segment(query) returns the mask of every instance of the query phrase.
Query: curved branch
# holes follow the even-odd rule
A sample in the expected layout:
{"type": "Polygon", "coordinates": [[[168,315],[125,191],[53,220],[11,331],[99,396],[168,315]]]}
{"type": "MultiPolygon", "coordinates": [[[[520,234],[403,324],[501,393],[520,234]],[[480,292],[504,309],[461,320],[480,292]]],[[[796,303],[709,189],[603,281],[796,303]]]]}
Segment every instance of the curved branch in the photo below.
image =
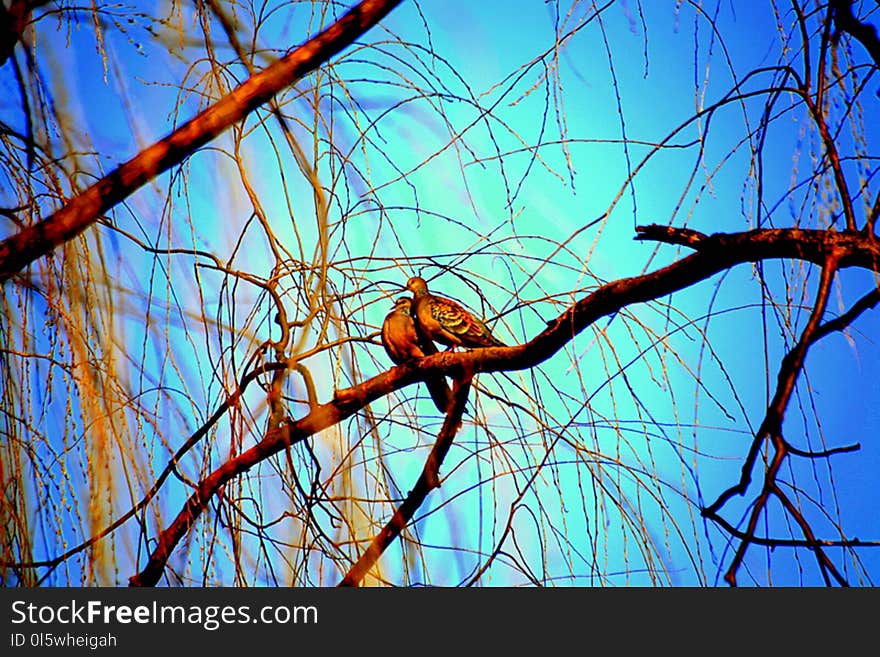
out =
{"type": "Polygon", "coordinates": [[[285,88],[316,68],[350,44],[388,14],[402,0],[363,0],[326,29],[259,73],[252,76],[230,93],[164,138],[147,148],[84,191],[71,199],[66,205],[48,217],[0,242],[0,283],[4,282],[33,262],[79,234],[94,223],[98,217],[158,175],[179,163],[285,88]]]}
{"type": "Polygon", "coordinates": [[[682,244],[695,248],[697,252],[654,272],[605,284],[571,306],[531,341],[517,346],[484,348],[461,352],[444,351],[391,369],[348,389],[338,391],[331,401],[314,407],[307,415],[269,431],[259,443],[222,465],[203,480],[169,527],[162,532],[146,567],[129,579],[132,586],[156,585],[173,549],[225,483],[288,446],[350,417],[373,401],[393,391],[441,373],[460,379],[469,373],[511,371],[531,368],[550,358],[575,336],[600,318],[613,314],[631,304],[653,300],[691,286],[737,264],[775,258],[798,259],[823,264],[832,254],[839,268],[857,266],[877,271],[880,267],[880,243],[860,233],[793,229],[761,229],[740,233],[707,235],[663,226],[636,227],[637,239],[682,244]]]}
{"type": "MultiPolygon", "coordinates": [[[[799,510],[787,503],[777,485],[777,474],[789,453],[788,446],[783,437],[783,420],[792,394],[805,362],[807,354],[826,309],[833,279],[837,269],[836,254],[832,251],[823,267],[815,302],[808,321],[797,344],[782,360],[777,376],[777,387],[760,426],[752,442],[739,484],[725,491],[711,507],[703,512],[705,517],[710,510],[714,517],[722,504],[734,494],[744,494],[751,479],[751,472],[762,444],[768,440],[773,446],[774,452],[770,465],[766,467],[762,489],[752,508],[746,531],[750,535],[754,535],[760,515],[764,512],[771,494],[775,494],[802,528],[808,540],[815,542],[815,538],[799,510]]],[[[723,578],[732,586],[736,585],[736,574],[743,561],[750,543],[744,540],[740,543],[733,560],[723,578]]],[[[814,550],[824,574],[829,569],[840,584],[846,584],[820,547],[814,550]]]]}
{"type": "MultiPolygon", "coordinates": [[[[768,415],[773,408],[778,413],[783,395],[786,405],[790,389],[786,394],[781,388],[792,374],[799,370],[798,359],[803,357],[809,347],[817,341],[833,332],[844,330],[865,311],[875,306],[880,300],[880,288],[875,288],[860,299],[845,313],[816,327],[808,333],[806,331],[797,346],[783,358],[779,374],[779,387],[776,397],[768,410],[768,415]]],[[[772,430],[778,431],[781,427],[782,418],[773,414],[774,419],[771,427],[766,417],[753,442],[742,469],[742,474],[739,482],[722,493],[715,502],[703,510],[703,516],[718,520],[718,511],[733,495],[744,495],[751,481],[751,473],[758,456],[762,439],[772,430]]],[[[817,453],[803,451],[787,445],[788,452],[809,458],[826,457],[837,453],[854,451],[860,448],[858,442],[856,445],[829,450],[817,453]]]]}
{"type": "Polygon", "coordinates": [[[837,547],[849,548],[858,547],[880,547],[880,541],[855,539],[834,540],[818,539],[796,539],[780,537],[766,537],[749,534],[737,528],[721,516],[718,516],[713,520],[733,537],[742,541],[746,541],[752,544],[772,548],[785,547],[814,549],[818,547],[832,548],[837,547]]]}
{"type": "MultiPolygon", "coordinates": [[[[730,585],[736,585],[736,574],[743,561],[746,549],[752,542],[759,514],[765,510],[771,492],[776,496],[802,529],[808,546],[812,548],[826,582],[830,584],[829,575],[844,587],[848,584],[824,552],[821,546],[834,545],[830,542],[817,540],[802,513],[783,493],[776,482],[777,474],[786,456],[795,455],[807,458],[827,458],[833,455],[861,449],[859,444],[816,452],[805,451],[794,447],[782,436],[783,417],[796,381],[803,366],[807,351],[817,341],[835,331],[844,330],[866,310],[874,307],[880,300],[880,288],[875,288],[854,304],[848,311],[836,318],[820,324],[821,318],[826,308],[833,275],[837,269],[832,251],[823,270],[816,301],[807,326],[796,346],[784,356],[777,377],[777,390],[761,425],[752,442],[741,471],[740,481],[720,494],[714,503],[702,510],[702,514],[742,541],[724,578],[730,585]],[[752,479],[751,473],[755,466],[764,440],[770,440],[775,450],[772,461],[765,471],[762,491],[754,502],[746,532],[730,532],[731,525],[718,514],[721,507],[735,495],[744,495],[752,479]]],[[[762,543],[783,546],[789,543],[762,543]]]]}

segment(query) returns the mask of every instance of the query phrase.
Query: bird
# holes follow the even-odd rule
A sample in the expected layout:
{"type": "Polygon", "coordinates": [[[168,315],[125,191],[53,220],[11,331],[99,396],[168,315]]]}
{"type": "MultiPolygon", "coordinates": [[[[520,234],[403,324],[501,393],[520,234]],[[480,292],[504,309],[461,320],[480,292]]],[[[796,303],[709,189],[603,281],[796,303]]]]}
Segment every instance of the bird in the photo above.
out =
{"type": "Polygon", "coordinates": [[[415,320],[416,326],[424,338],[443,344],[449,347],[461,346],[467,348],[481,348],[497,346],[508,346],[500,340],[494,337],[486,325],[456,301],[429,293],[427,282],[423,278],[416,276],[409,279],[405,288],[413,292],[412,307],[411,313],[415,320]]]}
{"type": "MultiPolygon", "coordinates": [[[[433,342],[423,337],[417,330],[411,313],[412,301],[409,297],[402,297],[396,300],[394,308],[385,317],[381,331],[381,340],[386,352],[391,360],[398,365],[413,361],[438,352],[433,342]]],[[[425,380],[431,398],[440,413],[446,413],[452,393],[443,376],[439,375],[425,380]]]]}

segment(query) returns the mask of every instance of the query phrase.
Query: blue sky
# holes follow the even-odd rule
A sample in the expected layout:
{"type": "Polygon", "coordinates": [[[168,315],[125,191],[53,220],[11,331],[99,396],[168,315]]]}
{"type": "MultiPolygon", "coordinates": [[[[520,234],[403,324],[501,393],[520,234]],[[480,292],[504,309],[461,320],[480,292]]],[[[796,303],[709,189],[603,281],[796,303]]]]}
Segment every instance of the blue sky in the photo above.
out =
{"type": "MultiPolygon", "coordinates": [[[[303,350],[347,336],[373,336],[408,277],[416,273],[492,321],[496,335],[512,344],[530,339],[570,303],[602,283],[654,269],[687,254],[687,250],[632,241],[636,224],[666,223],[710,233],[773,226],[825,226],[828,206],[804,184],[819,148],[802,106],[782,93],[763,148],[763,207],[758,204],[752,151],[767,94],[728,104],[705,121],[690,118],[725,97],[754,68],[775,65],[794,18],[788,8],[707,4],[614,2],[595,19],[593,4],[516,3],[405,3],[358,43],[380,43],[375,49],[348,48],[330,70],[312,76],[278,97],[300,144],[315,166],[329,204],[329,282],[347,321],[322,330],[317,320],[296,334],[303,350]],[[583,24],[554,51],[556,23],[562,35],[583,24]],[[683,126],[662,149],[653,147],[683,126]]],[[[420,510],[414,532],[422,546],[395,544],[382,559],[383,574],[394,583],[460,585],[482,571],[481,585],[718,584],[733,555],[724,534],[702,520],[698,510],[734,482],[775,381],[779,360],[803,326],[819,275],[795,263],[767,263],[764,292],[753,267],[745,264],[679,294],[602,319],[535,371],[480,376],[472,409],[443,468],[444,484],[420,510]]],[[[131,421],[132,438],[162,467],[169,453],[215,409],[261,341],[277,339],[272,302],[259,287],[217,271],[207,259],[150,254],[101,226],[110,272],[120,286],[116,345],[146,372],[126,382],[154,424],[131,421]]],[[[103,59],[86,18],[68,34],[40,25],[44,73],[55,89],[68,88],[64,107],[77,117],[76,139],[99,154],[85,157],[90,175],[108,169],[167,132],[217,97],[197,40],[180,47],[168,29],[160,47],[138,19],[125,35],[108,28],[103,59]]],[[[786,418],[785,435],[804,450],[860,443],[861,451],[818,462],[793,461],[785,474],[820,537],[875,537],[876,493],[865,475],[880,466],[878,436],[876,318],[869,312],[858,321],[849,339],[837,334],[813,349],[786,418]]],[[[373,534],[417,477],[441,421],[420,385],[390,394],[361,416],[312,440],[315,460],[298,446],[291,457],[302,483],[318,477],[328,494],[379,501],[319,504],[314,521],[357,555],[329,516],[338,512],[361,541],[373,534]]],[[[113,212],[115,226],[156,246],[208,251],[235,270],[268,280],[274,261],[233,157],[230,132],[190,158],[173,183],[167,173],[113,212]]],[[[247,118],[240,153],[249,184],[291,260],[314,261],[319,229],[311,188],[266,112],[247,118]]],[[[287,583],[308,564],[304,584],[334,584],[340,560],[313,554],[299,544],[307,534],[283,455],[254,469],[239,489],[251,516],[269,520],[278,555],[264,556],[253,542],[252,582],[287,583]]],[[[379,345],[361,341],[307,358],[319,399],[390,366],[379,345]]],[[[809,551],[752,549],[740,574],[742,584],[813,585],[822,583],[809,551]]],[[[265,425],[264,393],[251,388],[238,417],[223,419],[211,437],[213,448],[186,463],[191,478],[220,464],[237,440],[251,445],[265,425]]],[[[215,519],[209,511],[188,554],[173,561],[192,581],[231,581],[229,548],[207,554],[215,519]]],[[[316,27],[299,5],[268,18],[257,40],[274,57],[316,27]]],[[[843,271],[829,308],[837,313],[877,283],[870,274],[843,271]]],[[[117,570],[107,584],[125,583],[136,560],[137,528],[120,530],[117,570]]],[[[854,583],[875,584],[879,556],[866,549],[843,569],[854,583]]],[[[315,281],[290,270],[279,289],[293,318],[305,313],[298,289],[315,281]]],[[[153,529],[176,514],[187,487],[171,482],[153,529]]],[[[772,506],[766,534],[798,538],[798,529],[772,506]]],[[[880,126],[874,91],[861,96],[864,133],[880,126]]],[[[724,508],[726,520],[739,525],[756,490],[724,508]]],[[[47,439],[67,421],[57,408],[41,419],[47,439]]],[[[291,414],[304,412],[302,382],[291,376],[291,414]]],[[[744,82],[746,93],[768,87],[775,75],[767,71],[744,82]]],[[[244,79],[244,67],[231,63],[226,85],[244,79]]],[[[3,105],[2,120],[17,126],[16,105],[3,105]]],[[[859,153],[843,125],[841,143],[846,152],[859,153]]],[[[111,503],[118,513],[129,503],[124,492],[111,503]]],[[[0,71],[1,88],[10,90],[9,66],[0,71]]],[[[218,46],[219,59],[235,61],[231,50],[218,46]]],[[[837,98],[830,115],[839,121],[843,101],[837,98]]],[[[41,550],[56,553],[55,536],[41,550]]],[[[857,43],[852,56],[867,61],[857,43]]]]}

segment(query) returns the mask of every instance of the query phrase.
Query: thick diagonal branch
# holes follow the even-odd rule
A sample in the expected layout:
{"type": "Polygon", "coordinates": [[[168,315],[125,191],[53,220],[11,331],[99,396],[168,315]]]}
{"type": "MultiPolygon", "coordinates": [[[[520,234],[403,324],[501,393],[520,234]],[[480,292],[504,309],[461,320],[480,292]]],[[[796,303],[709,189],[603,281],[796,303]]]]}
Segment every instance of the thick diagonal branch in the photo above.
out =
{"type": "Polygon", "coordinates": [[[68,202],[65,206],[41,221],[0,242],[0,284],[35,260],[49,253],[93,224],[101,215],[158,175],[179,163],[281,91],[332,57],[373,26],[402,0],[363,0],[332,25],[261,72],[252,76],[230,93],[164,138],[144,150],[68,202]]]}

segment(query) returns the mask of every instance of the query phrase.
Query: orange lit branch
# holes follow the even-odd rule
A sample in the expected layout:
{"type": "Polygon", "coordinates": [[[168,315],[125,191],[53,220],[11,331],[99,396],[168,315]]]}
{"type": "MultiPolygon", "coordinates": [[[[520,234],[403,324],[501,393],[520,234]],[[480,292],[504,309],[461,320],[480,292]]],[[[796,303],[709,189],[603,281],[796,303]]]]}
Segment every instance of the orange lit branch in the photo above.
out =
{"type": "Polygon", "coordinates": [[[158,175],[179,163],[277,94],[345,48],[389,13],[402,0],[363,0],[325,30],[262,71],[252,76],[230,93],[164,138],[142,151],[87,189],[69,200],[67,204],[48,217],[0,242],[0,283],[4,282],[37,259],[52,252],[55,248],[78,235],[93,224],[104,213],[158,175]]]}
{"type": "MultiPolygon", "coordinates": [[[[467,378],[471,373],[509,371],[531,368],[550,358],[575,336],[600,318],[617,312],[631,304],[653,300],[686,288],[741,263],[772,259],[799,259],[822,266],[833,260],[836,268],[859,267],[880,272],[880,242],[861,233],[794,229],[760,229],[741,233],[706,235],[692,230],[650,225],[637,228],[637,239],[681,245],[694,249],[694,253],[668,266],[640,276],[622,279],[603,285],[571,306],[537,336],[522,345],[481,349],[462,352],[441,352],[413,363],[395,367],[353,387],[338,391],[331,401],[314,407],[306,416],[269,431],[259,443],[219,467],[201,482],[173,522],[159,536],[157,545],[144,570],[130,579],[131,585],[154,585],[159,581],[170,554],[210,501],[228,481],[290,445],[341,422],[380,397],[441,372],[456,378],[467,378]]],[[[820,325],[811,335],[815,338],[828,333],[820,325]]]]}

